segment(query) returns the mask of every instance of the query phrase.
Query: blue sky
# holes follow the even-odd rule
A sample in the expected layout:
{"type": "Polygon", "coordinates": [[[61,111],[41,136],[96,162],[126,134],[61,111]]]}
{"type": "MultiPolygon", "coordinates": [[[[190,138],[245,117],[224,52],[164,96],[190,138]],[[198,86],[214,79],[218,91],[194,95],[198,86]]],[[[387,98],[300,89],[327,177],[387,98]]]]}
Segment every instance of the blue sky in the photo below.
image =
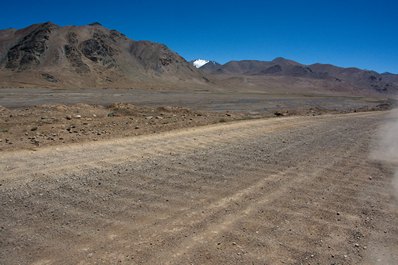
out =
{"type": "Polygon", "coordinates": [[[134,40],[150,40],[165,44],[188,60],[199,58],[209,59],[224,63],[230,60],[255,59],[260,60],[270,60],[279,56],[295,60],[307,64],[318,62],[335,64],[341,66],[356,66],[361,68],[398,73],[398,1],[389,0],[371,1],[348,0],[320,1],[307,0],[295,1],[251,1],[217,0],[187,1],[155,1],[151,0],[111,1],[98,0],[94,1],[46,1],[42,0],[28,1],[3,2],[1,9],[0,28],[22,28],[30,24],[48,21],[61,25],[82,25],[97,21],[109,28],[119,30],[134,40]]]}

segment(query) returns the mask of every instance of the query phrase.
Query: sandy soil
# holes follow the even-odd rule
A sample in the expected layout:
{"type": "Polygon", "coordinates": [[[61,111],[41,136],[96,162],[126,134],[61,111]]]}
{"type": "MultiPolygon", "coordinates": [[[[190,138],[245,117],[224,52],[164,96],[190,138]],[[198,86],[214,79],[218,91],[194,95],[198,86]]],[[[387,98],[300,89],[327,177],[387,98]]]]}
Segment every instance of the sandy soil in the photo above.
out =
{"type": "Polygon", "coordinates": [[[375,133],[386,112],[373,112],[341,115],[326,115],[314,117],[288,117],[224,123],[151,135],[46,148],[41,148],[36,151],[4,151],[0,153],[0,259],[2,264],[398,264],[398,208],[391,183],[393,175],[392,166],[368,159],[375,133]]]}

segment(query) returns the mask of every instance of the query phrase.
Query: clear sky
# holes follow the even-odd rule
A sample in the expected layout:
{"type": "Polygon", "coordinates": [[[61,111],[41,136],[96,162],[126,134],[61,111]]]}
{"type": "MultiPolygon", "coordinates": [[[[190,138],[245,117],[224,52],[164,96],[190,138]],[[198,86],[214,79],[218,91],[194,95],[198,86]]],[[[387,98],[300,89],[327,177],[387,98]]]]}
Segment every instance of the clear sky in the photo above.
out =
{"type": "Polygon", "coordinates": [[[307,64],[318,62],[335,64],[341,66],[356,66],[361,68],[398,73],[398,0],[369,1],[365,0],[332,0],[328,1],[314,0],[257,1],[251,0],[238,1],[230,0],[171,1],[137,0],[124,1],[84,0],[55,1],[43,0],[21,1],[4,1],[1,5],[0,28],[22,28],[31,24],[48,21],[61,25],[82,25],[97,21],[109,28],[118,30],[135,40],[149,40],[165,44],[188,60],[199,58],[214,60],[223,63],[232,60],[252,59],[269,60],[279,56],[291,59],[307,64]]]}

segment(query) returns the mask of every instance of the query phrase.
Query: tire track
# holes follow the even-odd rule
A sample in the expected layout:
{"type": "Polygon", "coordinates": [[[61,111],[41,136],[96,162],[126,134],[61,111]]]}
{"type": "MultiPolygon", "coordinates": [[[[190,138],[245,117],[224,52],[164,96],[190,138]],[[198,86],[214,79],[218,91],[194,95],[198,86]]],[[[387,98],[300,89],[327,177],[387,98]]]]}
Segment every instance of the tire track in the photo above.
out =
{"type": "MultiPolygon", "coordinates": [[[[31,153],[2,153],[1,167],[16,160],[16,164],[0,177],[0,222],[3,228],[0,234],[0,259],[7,264],[104,264],[115,263],[138,264],[193,264],[300,263],[354,263],[361,260],[362,251],[353,247],[353,235],[361,233],[361,242],[368,240],[373,223],[365,221],[363,212],[390,216],[387,223],[396,223],[396,217],[389,207],[388,194],[383,189],[388,183],[389,173],[367,160],[367,146],[374,127],[378,124],[382,113],[360,113],[362,114],[326,116],[316,118],[300,117],[272,120],[260,120],[218,125],[157,135],[92,144],[61,147],[56,153],[46,149],[31,153]],[[376,198],[380,206],[377,211],[369,205],[370,198],[376,198]],[[370,189],[369,175],[377,175],[375,189],[370,189]]],[[[389,239],[393,246],[398,244],[391,235],[389,239]]],[[[390,229],[392,235],[397,235],[398,231],[390,229]]],[[[384,234],[382,230],[376,230],[376,235],[384,234]]],[[[382,240],[375,235],[372,240],[382,240]]]]}

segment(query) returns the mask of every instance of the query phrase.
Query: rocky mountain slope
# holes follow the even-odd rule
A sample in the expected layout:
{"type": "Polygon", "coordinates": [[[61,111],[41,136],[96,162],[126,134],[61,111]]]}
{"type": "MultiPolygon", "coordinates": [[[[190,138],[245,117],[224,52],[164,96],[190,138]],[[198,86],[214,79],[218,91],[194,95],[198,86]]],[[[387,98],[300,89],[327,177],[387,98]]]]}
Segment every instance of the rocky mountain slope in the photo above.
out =
{"type": "Polygon", "coordinates": [[[169,49],[164,45],[146,41],[133,41],[121,33],[115,30],[110,30],[97,23],[84,26],[70,26],[62,27],[49,22],[30,26],[21,30],[11,29],[0,31],[0,87],[12,86],[85,87],[149,87],[153,86],[188,82],[205,83],[204,75],[179,55],[169,49]]]}
{"type": "Polygon", "coordinates": [[[214,75],[233,76],[242,76],[256,78],[262,77],[267,78],[277,77],[280,83],[289,82],[295,79],[306,80],[313,83],[322,81],[325,86],[350,90],[357,91],[361,90],[379,93],[396,93],[398,90],[398,75],[388,73],[380,74],[374,71],[364,70],[356,68],[343,68],[328,64],[319,64],[305,65],[294,61],[281,58],[277,58],[271,61],[259,61],[253,60],[231,61],[223,65],[207,64],[203,65],[200,69],[205,73],[214,75]]]}
{"type": "Polygon", "coordinates": [[[118,31],[108,29],[97,23],[81,26],[68,26],[62,27],[49,22],[40,24],[35,24],[21,30],[9,29],[0,31],[0,87],[97,88],[158,88],[205,89],[216,88],[246,90],[255,88],[264,91],[281,92],[340,92],[354,94],[392,94],[398,92],[398,75],[387,73],[380,74],[376,72],[354,68],[342,68],[327,64],[318,64],[306,65],[282,58],[277,58],[272,61],[257,61],[253,60],[233,61],[221,65],[213,61],[202,60],[189,62],[163,45],[147,41],[133,41],[118,31]]]}

